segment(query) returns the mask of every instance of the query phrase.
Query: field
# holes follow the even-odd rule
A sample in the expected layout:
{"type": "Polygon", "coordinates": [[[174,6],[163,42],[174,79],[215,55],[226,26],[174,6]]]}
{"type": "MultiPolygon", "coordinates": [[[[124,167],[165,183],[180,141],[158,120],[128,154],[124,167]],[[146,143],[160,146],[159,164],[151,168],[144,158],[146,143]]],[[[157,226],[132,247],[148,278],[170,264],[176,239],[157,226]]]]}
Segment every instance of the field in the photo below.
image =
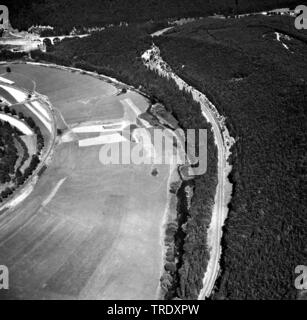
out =
{"type": "MultiPolygon", "coordinates": [[[[99,160],[100,145],[81,148],[76,140],[57,145],[51,164],[42,176],[32,194],[14,211],[0,216],[0,261],[10,269],[10,288],[8,292],[1,291],[0,299],[68,299],[156,299],[162,265],[161,225],[167,202],[167,180],[170,169],[168,165],[155,166],[158,170],[158,176],[152,176],[153,165],[102,165],[99,160]]],[[[9,78],[14,79],[17,85],[29,88],[33,84],[20,74],[25,74],[37,84],[37,91],[48,96],[54,107],[58,108],[69,126],[80,122],[121,120],[129,113],[120,101],[129,98],[142,112],[148,108],[148,102],[142,97],[130,92],[125,95],[116,96],[116,90],[112,85],[84,75],[58,70],[20,64],[12,66],[12,73],[9,78]]]]}
{"type": "Polygon", "coordinates": [[[116,88],[109,84],[103,82],[86,75],[81,75],[76,73],[64,72],[52,68],[32,66],[30,65],[20,64],[13,67],[13,72],[5,77],[14,81],[21,87],[31,90],[35,87],[38,92],[48,96],[54,107],[59,108],[64,118],[67,123],[85,121],[92,119],[99,120],[96,118],[104,116],[118,118],[121,114],[121,109],[119,101],[114,100],[112,96],[116,91],[116,88]],[[104,107],[100,108],[103,101],[104,107]]]}

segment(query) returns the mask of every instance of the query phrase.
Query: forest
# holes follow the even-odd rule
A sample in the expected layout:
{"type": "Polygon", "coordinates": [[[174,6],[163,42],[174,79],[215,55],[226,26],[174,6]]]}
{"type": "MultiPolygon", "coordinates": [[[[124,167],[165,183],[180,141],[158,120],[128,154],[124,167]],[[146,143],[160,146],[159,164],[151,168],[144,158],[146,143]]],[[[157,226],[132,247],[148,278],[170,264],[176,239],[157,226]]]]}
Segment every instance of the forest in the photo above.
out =
{"type": "Polygon", "coordinates": [[[14,136],[18,132],[8,123],[0,120],[0,177],[0,183],[3,184],[7,183],[11,181],[11,177],[15,172],[15,165],[18,158],[17,149],[14,144],[14,136]]]}
{"type": "Polygon", "coordinates": [[[194,17],[207,16],[215,13],[228,15],[245,12],[258,12],[263,10],[287,7],[293,7],[301,3],[301,1],[293,0],[166,0],[99,0],[33,0],[29,1],[19,0],[3,0],[2,4],[7,5],[10,11],[10,18],[12,26],[20,30],[25,30],[34,25],[48,25],[53,26],[58,33],[68,33],[75,27],[92,27],[96,26],[100,27],[112,24],[118,25],[121,22],[135,23],[154,20],[157,21],[171,18],[194,17]]]}
{"type": "Polygon", "coordinates": [[[20,137],[23,134],[16,128],[11,126],[8,122],[0,121],[0,184],[11,183],[0,192],[0,203],[7,199],[10,195],[27,181],[37,167],[40,161],[39,157],[44,146],[44,139],[39,128],[35,123],[31,117],[25,117],[22,112],[18,113],[13,109],[7,106],[0,106],[0,112],[13,116],[25,121],[33,130],[35,132],[37,139],[37,153],[31,156],[31,160],[27,168],[22,173],[21,168],[24,163],[30,156],[26,145],[20,137]],[[16,146],[16,141],[23,149],[23,156],[18,166],[16,166],[19,155],[16,146]]]}
{"type": "Polygon", "coordinates": [[[232,150],[231,161],[233,168],[230,178],[234,188],[231,202],[229,206],[230,211],[224,229],[222,262],[222,274],[215,288],[213,299],[295,299],[297,293],[293,285],[295,277],[294,270],[297,265],[307,263],[307,219],[305,198],[306,182],[306,136],[307,66],[306,45],[307,33],[295,31],[293,19],[285,17],[250,17],[242,19],[230,19],[224,22],[212,19],[193,23],[178,29],[166,36],[155,41],[160,48],[162,56],[182,78],[206,94],[222,114],[227,117],[227,125],[236,142],[232,150]],[[276,31],[281,36],[278,42],[276,31]]]}

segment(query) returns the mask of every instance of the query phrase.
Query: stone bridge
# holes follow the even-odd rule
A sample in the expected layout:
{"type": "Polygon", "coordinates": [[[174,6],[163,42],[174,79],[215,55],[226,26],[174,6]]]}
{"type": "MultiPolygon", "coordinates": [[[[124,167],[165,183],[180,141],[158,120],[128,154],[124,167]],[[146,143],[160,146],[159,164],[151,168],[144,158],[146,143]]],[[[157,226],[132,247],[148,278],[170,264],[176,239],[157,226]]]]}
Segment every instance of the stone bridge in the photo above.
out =
{"type": "Polygon", "coordinates": [[[53,45],[57,42],[67,38],[83,38],[89,36],[89,34],[85,34],[83,35],[77,35],[61,36],[57,36],[47,37],[41,38],[44,42],[47,39],[49,39],[53,45]]]}

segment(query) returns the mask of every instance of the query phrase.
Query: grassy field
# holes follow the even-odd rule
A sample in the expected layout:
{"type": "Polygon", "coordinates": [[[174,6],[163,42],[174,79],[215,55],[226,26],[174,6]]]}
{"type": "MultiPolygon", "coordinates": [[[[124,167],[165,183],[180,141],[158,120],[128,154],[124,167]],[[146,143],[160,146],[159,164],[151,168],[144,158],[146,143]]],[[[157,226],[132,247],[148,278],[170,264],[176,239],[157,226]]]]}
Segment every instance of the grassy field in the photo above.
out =
{"type": "MultiPolygon", "coordinates": [[[[169,173],[169,165],[156,166],[159,173],[156,177],[151,175],[153,165],[102,165],[99,161],[100,146],[79,148],[76,141],[59,145],[56,149],[52,163],[41,178],[33,193],[14,212],[0,216],[0,262],[8,266],[10,271],[10,291],[0,291],[0,299],[20,298],[25,299],[37,298],[62,299],[154,299],[157,292],[162,264],[162,242],[160,238],[161,226],[167,200],[167,180],[169,173]]],[[[77,121],[89,121],[110,118],[122,118],[125,113],[119,100],[128,97],[143,111],[147,108],[147,100],[133,93],[117,97],[111,85],[89,77],[63,71],[23,65],[13,66],[12,79],[15,71],[26,73],[28,77],[37,82],[39,92],[48,95],[52,103],[62,112],[68,124],[77,121]],[[82,106],[85,112],[80,115],[81,101],[90,99],[96,96],[100,103],[92,103],[82,106]],[[67,102],[67,96],[74,96],[75,100],[67,102]]],[[[23,85],[16,79],[17,85],[23,85]]]]}
{"type": "Polygon", "coordinates": [[[33,89],[33,80],[36,84],[36,90],[40,93],[48,96],[53,105],[60,110],[66,122],[71,123],[93,119],[98,120],[106,117],[111,119],[120,117],[122,114],[122,108],[120,102],[113,99],[113,95],[117,92],[116,88],[111,85],[93,78],[89,76],[76,73],[67,72],[51,68],[34,66],[22,64],[12,65],[12,73],[5,76],[14,81],[21,87],[31,90],[33,89]]]}

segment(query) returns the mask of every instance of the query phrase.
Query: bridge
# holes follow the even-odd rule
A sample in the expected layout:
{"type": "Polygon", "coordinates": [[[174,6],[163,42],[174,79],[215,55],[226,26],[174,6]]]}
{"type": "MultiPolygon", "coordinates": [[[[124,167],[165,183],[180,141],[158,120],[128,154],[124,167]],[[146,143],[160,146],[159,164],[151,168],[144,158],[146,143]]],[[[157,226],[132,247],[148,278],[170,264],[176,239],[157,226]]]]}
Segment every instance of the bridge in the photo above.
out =
{"type": "Polygon", "coordinates": [[[51,42],[53,46],[55,43],[56,42],[64,40],[62,39],[71,38],[82,38],[87,37],[91,34],[85,34],[81,35],[71,35],[57,36],[47,37],[43,37],[39,38],[44,42],[47,39],[49,39],[51,42]]]}

